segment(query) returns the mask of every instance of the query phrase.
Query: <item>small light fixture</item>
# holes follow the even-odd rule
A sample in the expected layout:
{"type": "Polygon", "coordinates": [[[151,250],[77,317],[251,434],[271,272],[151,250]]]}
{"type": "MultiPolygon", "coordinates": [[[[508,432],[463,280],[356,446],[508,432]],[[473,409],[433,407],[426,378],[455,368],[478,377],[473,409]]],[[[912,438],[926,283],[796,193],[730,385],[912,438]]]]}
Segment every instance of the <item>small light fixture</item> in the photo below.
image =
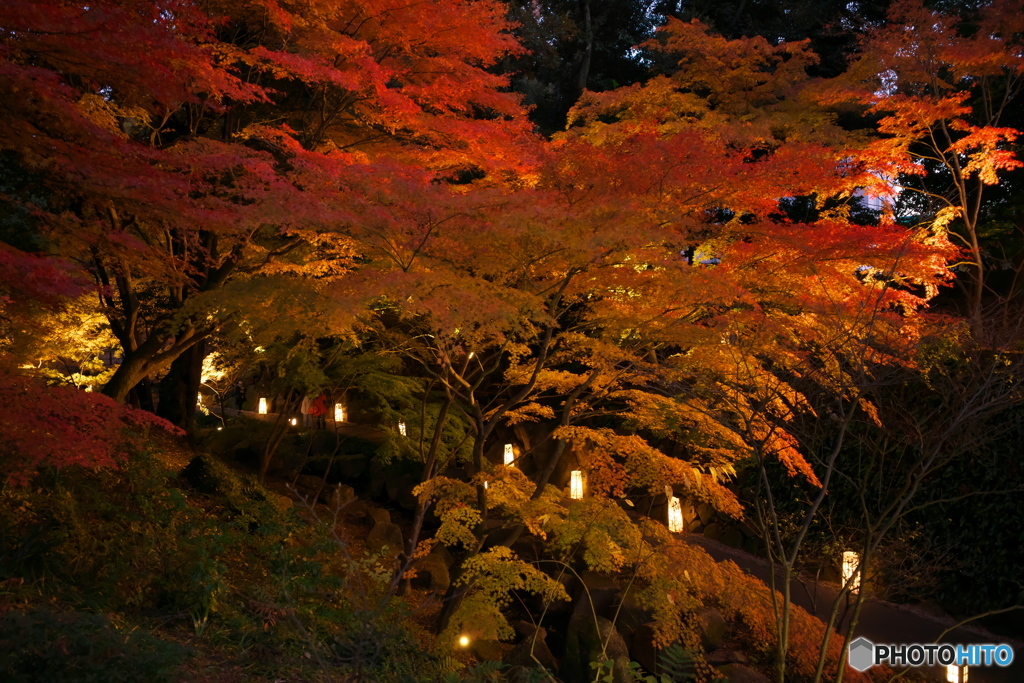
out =
{"type": "Polygon", "coordinates": [[[860,587],[860,574],[859,572],[860,558],[859,554],[853,551],[844,551],[842,558],[842,578],[844,586],[850,584],[852,592],[857,592],[860,587]]]}
{"type": "Polygon", "coordinates": [[[294,418],[294,417],[290,419],[290,423],[292,426],[296,426],[297,424],[297,418],[294,418]]]}
{"type": "Polygon", "coordinates": [[[217,431],[222,431],[223,429],[223,427],[221,426],[216,427],[217,431]]]}
{"type": "Polygon", "coordinates": [[[515,455],[514,452],[513,444],[508,443],[504,445],[504,464],[507,466],[514,466],[515,455]]]}
{"type": "Polygon", "coordinates": [[[258,414],[263,415],[268,414],[268,406],[266,398],[260,398],[258,406],[258,414]]]}
{"type": "Polygon", "coordinates": [[[462,647],[467,647],[470,643],[470,638],[466,635],[462,635],[459,639],[459,645],[462,647]]]}
{"type": "Polygon", "coordinates": [[[472,359],[474,357],[475,353],[475,352],[470,351],[468,354],[468,359],[472,359]]]}
{"type": "Polygon", "coordinates": [[[484,481],[483,483],[483,487],[484,489],[488,489],[489,488],[488,481],[484,481]]]}
{"type": "Polygon", "coordinates": [[[571,470],[570,491],[570,498],[574,500],[581,500],[583,497],[583,478],[581,470],[571,470]]]}
{"type": "Polygon", "coordinates": [[[680,498],[673,496],[668,500],[668,530],[674,533],[683,531],[684,527],[680,498]]]}
{"type": "Polygon", "coordinates": [[[398,425],[398,430],[401,436],[406,436],[407,434],[406,422],[399,422],[398,425]]]}
{"type": "Polygon", "coordinates": [[[340,403],[336,403],[334,406],[334,418],[335,422],[345,422],[345,417],[344,406],[340,403]]]}

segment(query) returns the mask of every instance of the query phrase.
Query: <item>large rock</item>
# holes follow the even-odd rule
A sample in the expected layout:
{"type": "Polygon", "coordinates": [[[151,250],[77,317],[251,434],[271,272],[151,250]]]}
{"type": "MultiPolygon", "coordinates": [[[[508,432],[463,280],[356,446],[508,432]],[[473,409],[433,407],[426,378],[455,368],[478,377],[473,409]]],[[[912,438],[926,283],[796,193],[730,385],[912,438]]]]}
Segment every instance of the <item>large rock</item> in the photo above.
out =
{"type": "Polygon", "coordinates": [[[536,668],[542,667],[552,674],[558,671],[558,662],[551,652],[546,642],[547,632],[545,628],[539,628],[525,622],[521,622],[516,625],[516,630],[524,637],[503,660],[508,667],[536,668]]]}
{"type": "Polygon", "coordinates": [[[404,539],[400,527],[390,521],[390,512],[379,508],[372,508],[368,510],[368,514],[374,521],[374,525],[366,539],[367,548],[374,553],[382,553],[386,556],[394,557],[404,551],[404,539]]]}
{"type": "Polygon", "coordinates": [[[609,616],[613,617],[618,629],[629,643],[632,639],[634,634],[639,627],[653,620],[653,615],[650,609],[641,605],[637,600],[634,591],[619,592],[615,597],[611,611],[609,616]]]}
{"type": "Polygon", "coordinates": [[[734,548],[740,549],[743,547],[744,537],[740,530],[734,527],[732,528],[727,528],[722,535],[721,540],[724,544],[734,548]]]}
{"type": "Polygon", "coordinates": [[[714,651],[724,646],[727,632],[727,625],[725,619],[718,610],[710,607],[700,607],[695,612],[695,625],[700,636],[703,649],[707,652],[714,651]]]}
{"type": "Polygon", "coordinates": [[[416,576],[412,581],[412,587],[431,591],[436,594],[444,594],[450,586],[450,578],[449,569],[441,555],[432,552],[428,555],[416,561],[412,566],[416,571],[416,576]]]}
{"type": "Polygon", "coordinates": [[[651,674],[659,674],[658,661],[660,650],[655,644],[653,622],[642,624],[636,628],[633,634],[632,643],[630,651],[633,660],[637,661],[645,671],[651,674]]]}
{"type": "Polygon", "coordinates": [[[576,613],[570,618],[567,635],[566,650],[560,671],[560,675],[566,683],[588,683],[595,677],[590,663],[612,661],[612,683],[630,683],[634,680],[629,666],[630,660],[629,651],[623,638],[616,630],[611,621],[603,617],[597,617],[596,622],[593,616],[576,613]]]}
{"type": "Polygon", "coordinates": [[[697,505],[696,510],[697,514],[702,524],[706,526],[713,522],[717,514],[713,507],[705,503],[697,505]]]}
{"type": "Polygon", "coordinates": [[[342,477],[350,480],[359,478],[368,468],[370,459],[368,455],[360,453],[339,455],[335,463],[335,466],[342,477]]]}
{"type": "Polygon", "coordinates": [[[593,571],[588,571],[581,574],[582,583],[576,596],[576,602],[574,608],[574,613],[593,617],[593,615],[604,616],[610,609],[615,598],[620,593],[621,588],[615,580],[593,571]]]}

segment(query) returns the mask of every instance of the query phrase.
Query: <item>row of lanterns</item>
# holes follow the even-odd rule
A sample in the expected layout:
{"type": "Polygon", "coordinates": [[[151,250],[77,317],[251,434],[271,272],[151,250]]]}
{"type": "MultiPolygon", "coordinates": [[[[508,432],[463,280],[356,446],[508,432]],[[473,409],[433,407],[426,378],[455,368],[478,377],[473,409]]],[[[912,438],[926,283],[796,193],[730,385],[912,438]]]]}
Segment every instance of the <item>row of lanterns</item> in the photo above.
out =
{"type": "MultiPolygon", "coordinates": [[[[345,411],[343,403],[336,403],[334,406],[334,420],[337,422],[345,422],[345,411]]],[[[257,411],[259,415],[268,415],[269,404],[266,397],[259,398],[257,411]]],[[[399,428],[402,434],[405,435],[405,430],[404,423],[400,423],[399,428]]],[[[291,424],[293,425],[297,424],[297,419],[292,417],[291,424]]]]}
{"type": "MultiPolygon", "coordinates": [[[[573,470],[570,474],[570,498],[574,500],[581,500],[583,496],[584,483],[582,470],[573,470]]],[[[505,443],[503,451],[503,462],[505,466],[515,467],[515,450],[513,444],[505,443]]]]}

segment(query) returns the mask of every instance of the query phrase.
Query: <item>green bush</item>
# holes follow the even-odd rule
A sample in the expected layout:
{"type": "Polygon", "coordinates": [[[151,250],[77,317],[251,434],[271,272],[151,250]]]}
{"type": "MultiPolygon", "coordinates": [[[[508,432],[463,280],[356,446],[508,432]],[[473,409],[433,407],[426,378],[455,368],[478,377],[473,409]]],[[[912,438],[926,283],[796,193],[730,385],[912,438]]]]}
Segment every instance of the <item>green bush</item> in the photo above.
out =
{"type": "Polygon", "coordinates": [[[50,682],[75,683],[155,682],[181,680],[176,669],[189,653],[184,647],[163,641],[139,630],[125,632],[117,629],[102,615],[74,612],[62,613],[39,609],[28,612],[11,612],[0,616],[0,678],[10,683],[50,682]]]}

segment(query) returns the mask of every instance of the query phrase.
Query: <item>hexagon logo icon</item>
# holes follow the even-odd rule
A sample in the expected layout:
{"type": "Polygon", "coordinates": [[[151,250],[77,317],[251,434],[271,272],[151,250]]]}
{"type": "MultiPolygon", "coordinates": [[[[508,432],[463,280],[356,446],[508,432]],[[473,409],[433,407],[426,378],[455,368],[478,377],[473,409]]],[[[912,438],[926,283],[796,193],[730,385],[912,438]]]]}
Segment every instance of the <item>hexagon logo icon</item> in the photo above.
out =
{"type": "Polygon", "coordinates": [[[872,667],[874,663],[874,644],[862,636],[849,643],[848,663],[851,667],[860,672],[863,672],[872,667]]]}

